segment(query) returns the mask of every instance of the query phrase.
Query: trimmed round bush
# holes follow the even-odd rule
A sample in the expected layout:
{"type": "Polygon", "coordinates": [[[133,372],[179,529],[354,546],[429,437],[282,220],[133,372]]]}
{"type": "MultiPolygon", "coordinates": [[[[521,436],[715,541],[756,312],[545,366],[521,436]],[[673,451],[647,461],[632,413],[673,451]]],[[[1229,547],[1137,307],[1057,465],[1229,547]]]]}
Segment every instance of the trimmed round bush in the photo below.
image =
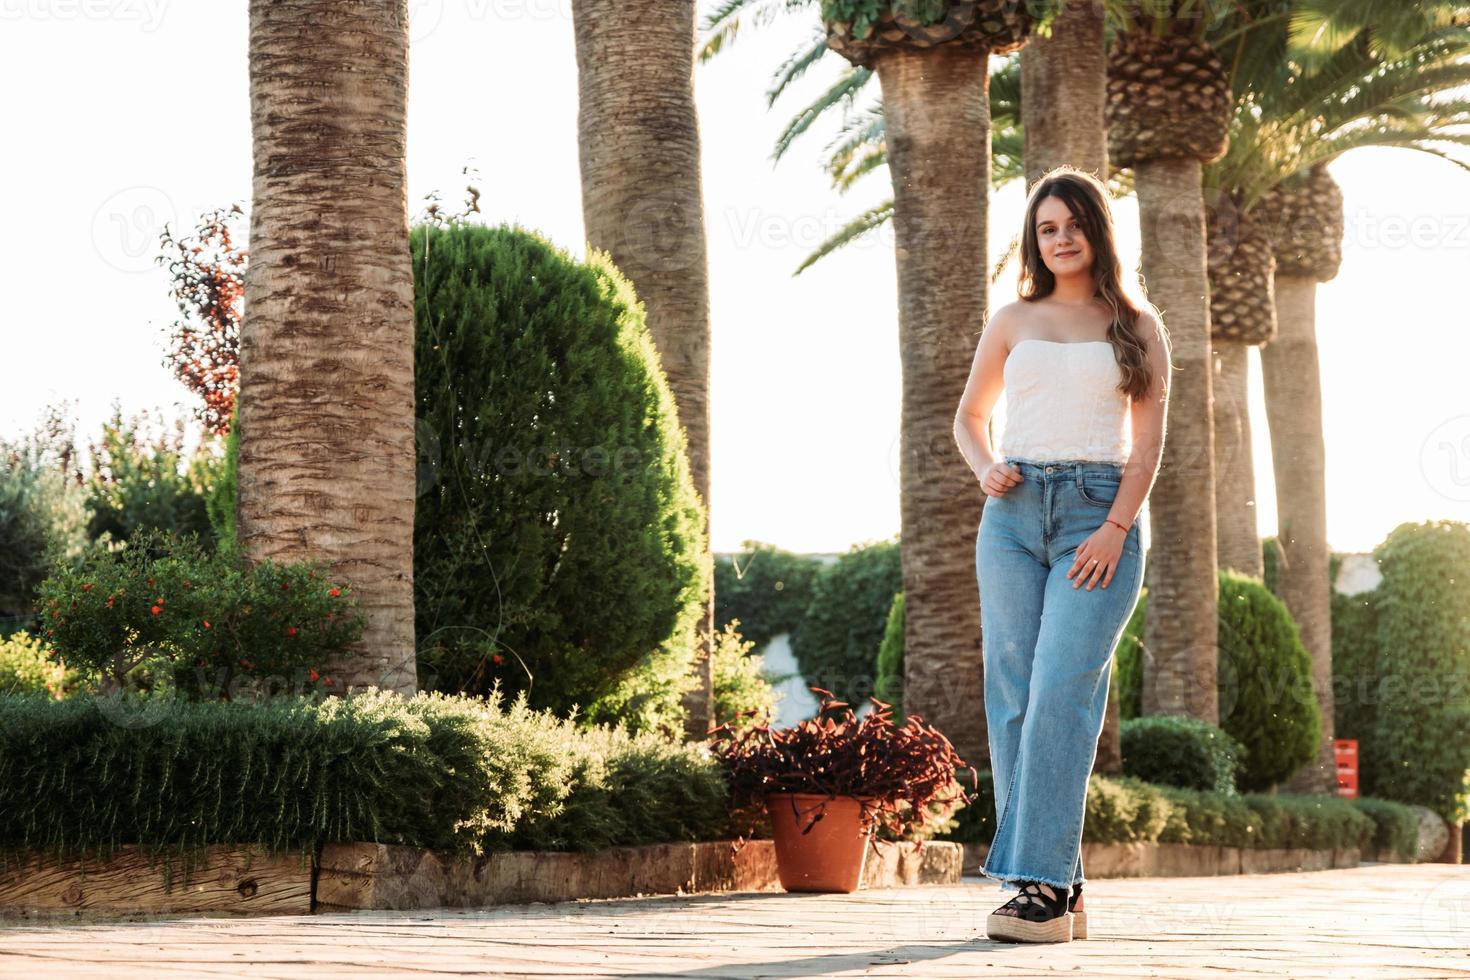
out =
{"type": "Polygon", "coordinates": [[[592,721],[625,721],[634,729],[682,727],[681,693],[690,685],[697,622],[708,595],[709,566],[702,505],[694,488],[675,404],[631,283],[596,249],[585,263],[520,227],[487,227],[456,221],[417,225],[410,236],[415,281],[418,480],[414,536],[419,681],[424,689],[484,694],[498,682],[510,696],[524,692],[533,707],[592,721]]]}
{"type": "Polygon", "coordinates": [[[856,546],[820,571],[809,607],[792,638],[792,648],[807,685],[823,688],[855,706],[875,692],[875,655],[882,641],[894,596],[903,587],[898,540],[891,540],[856,546]]]}
{"type": "Polygon", "coordinates": [[[1150,783],[1229,794],[1236,791],[1236,777],[1244,750],[1240,743],[1218,727],[1187,717],[1158,715],[1131,719],[1122,723],[1120,732],[1124,774],[1150,783]]]}
{"type": "MultiPolygon", "coordinates": [[[[1320,734],[1320,711],[1312,683],[1312,662],[1286,606],[1256,579],[1227,570],[1219,571],[1217,682],[1219,686],[1220,727],[1245,748],[1245,758],[1235,784],[1244,792],[1265,790],[1287,779],[1296,769],[1314,759],[1320,734]]],[[[1142,670],[1147,670],[1142,641],[1147,595],[1143,595],[1116,652],[1121,717],[1138,717],[1141,703],[1142,670]]]]}

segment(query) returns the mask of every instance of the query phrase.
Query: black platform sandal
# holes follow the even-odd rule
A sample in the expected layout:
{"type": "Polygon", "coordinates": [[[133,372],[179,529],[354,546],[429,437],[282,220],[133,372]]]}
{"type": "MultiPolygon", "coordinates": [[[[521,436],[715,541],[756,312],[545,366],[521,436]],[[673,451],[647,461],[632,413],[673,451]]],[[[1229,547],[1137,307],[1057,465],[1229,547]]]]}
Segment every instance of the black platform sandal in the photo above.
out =
{"type": "Polygon", "coordinates": [[[1040,882],[1022,882],[1021,892],[1000,908],[1016,909],[1015,914],[1005,913],[998,909],[988,915],[986,933],[990,939],[1017,942],[1067,942],[1073,938],[1073,914],[1069,909],[1070,903],[1059,887],[1047,885],[1056,893],[1050,898],[1041,889],[1040,882]]]}
{"type": "Polygon", "coordinates": [[[1082,891],[1082,883],[1073,883],[1072,891],[1068,901],[1068,909],[1072,914],[1073,922],[1072,939],[1088,939],[1086,911],[1078,908],[1082,891]]]}

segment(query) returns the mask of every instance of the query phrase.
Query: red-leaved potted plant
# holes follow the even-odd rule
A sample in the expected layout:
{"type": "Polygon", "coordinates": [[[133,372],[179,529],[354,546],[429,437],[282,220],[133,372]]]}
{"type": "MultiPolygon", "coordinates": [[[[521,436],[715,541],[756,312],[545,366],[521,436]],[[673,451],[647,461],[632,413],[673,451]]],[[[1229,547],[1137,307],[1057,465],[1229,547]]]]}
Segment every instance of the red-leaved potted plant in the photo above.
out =
{"type": "Polygon", "coordinates": [[[723,724],[711,731],[711,749],[725,768],[731,791],[732,820],[742,838],[753,835],[763,816],[769,820],[781,883],[787,891],[852,892],[860,886],[868,842],[913,840],[916,848],[957,809],[976,798],[965,792],[956,775],[967,768],[972,788],[979,786],[976,771],[961,759],[947,737],[912,714],[902,726],[893,722],[890,705],[870,697],[875,709],[859,720],[848,704],[834,699],[830,691],[811,687],[822,699],[817,716],[786,729],[772,728],[768,722],[723,724]]]}

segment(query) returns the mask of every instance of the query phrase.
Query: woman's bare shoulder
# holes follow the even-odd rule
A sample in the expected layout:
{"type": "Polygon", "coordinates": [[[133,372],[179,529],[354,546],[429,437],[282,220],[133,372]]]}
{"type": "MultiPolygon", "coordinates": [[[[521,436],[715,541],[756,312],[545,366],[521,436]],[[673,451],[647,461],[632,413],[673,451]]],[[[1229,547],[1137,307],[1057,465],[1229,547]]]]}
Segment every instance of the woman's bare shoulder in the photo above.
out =
{"type": "Polygon", "coordinates": [[[1005,347],[1009,350],[1024,331],[1032,313],[1031,304],[1026,301],[1018,299],[1001,306],[994,310],[987,319],[985,332],[995,331],[1006,342],[1005,347]]]}

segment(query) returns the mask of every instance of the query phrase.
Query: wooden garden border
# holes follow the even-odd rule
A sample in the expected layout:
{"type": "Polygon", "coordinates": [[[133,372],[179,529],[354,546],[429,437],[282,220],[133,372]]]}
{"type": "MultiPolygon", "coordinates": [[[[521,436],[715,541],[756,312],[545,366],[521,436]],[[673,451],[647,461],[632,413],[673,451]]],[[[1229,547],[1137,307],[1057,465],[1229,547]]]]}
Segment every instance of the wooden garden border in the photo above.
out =
{"type": "MultiPolygon", "coordinates": [[[[6,914],[49,913],[177,914],[182,913],[298,914],[322,911],[483,907],[498,904],[717,892],[780,891],[772,841],[755,839],[732,855],[730,841],[621,847],[593,853],[506,852],[465,859],[418,848],[368,843],[325,845],[315,865],[296,850],[270,855],[263,846],[211,846],[185,881],[175,860],[172,883],[161,861],[150,861],[140,847],[122,847],[109,859],[58,861],[40,855],[0,873],[0,911],[6,914]]],[[[1089,878],[1218,875],[1357,867],[1359,850],[1258,849],[1154,843],[1104,844],[1085,842],[1083,864],[1089,878]]],[[[962,873],[975,873],[987,850],[986,845],[931,841],[915,854],[912,844],[869,847],[862,888],[960,884],[962,873]]],[[[1373,854],[1372,860],[1403,860],[1395,855],[1373,854]]]]}

